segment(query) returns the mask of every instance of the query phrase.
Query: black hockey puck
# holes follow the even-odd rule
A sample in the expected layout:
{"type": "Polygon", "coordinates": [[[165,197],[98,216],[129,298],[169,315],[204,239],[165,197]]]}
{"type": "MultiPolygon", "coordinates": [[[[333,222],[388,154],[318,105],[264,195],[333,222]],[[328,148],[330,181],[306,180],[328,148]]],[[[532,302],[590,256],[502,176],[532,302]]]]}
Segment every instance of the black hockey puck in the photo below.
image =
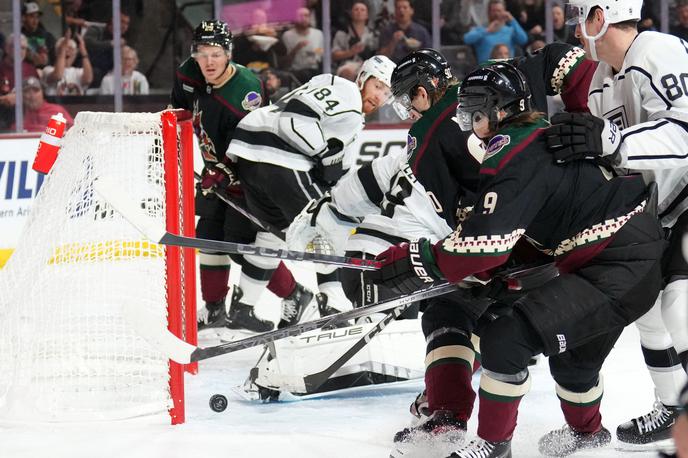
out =
{"type": "Polygon", "coordinates": [[[227,409],[228,402],[227,398],[221,394],[216,394],[211,397],[209,403],[211,409],[216,412],[222,412],[227,409]]]}

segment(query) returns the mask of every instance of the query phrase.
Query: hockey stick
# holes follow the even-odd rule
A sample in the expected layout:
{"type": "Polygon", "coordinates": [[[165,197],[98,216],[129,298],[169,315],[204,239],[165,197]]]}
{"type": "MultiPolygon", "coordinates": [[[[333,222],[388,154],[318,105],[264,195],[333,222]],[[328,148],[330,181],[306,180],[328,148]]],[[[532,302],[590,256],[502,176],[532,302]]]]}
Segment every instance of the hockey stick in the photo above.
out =
{"type": "MultiPolygon", "coordinates": [[[[248,219],[250,221],[259,227],[285,241],[286,237],[284,232],[265,222],[253,215],[246,209],[227,195],[224,191],[217,188],[218,187],[214,187],[209,191],[214,194],[221,200],[248,219]]],[[[197,181],[200,182],[202,178],[200,174],[194,171],[194,175],[197,181]]]]}
{"type": "Polygon", "coordinates": [[[288,337],[296,336],[312,330],[328,327],[338,323],[358,318],[364,316],[393,309],[399,309],[414,302],[446,294],[457,290],[458,286],[452,284],[444,283],[415,293],[378,302],[370,305],[331,315],[310,321],[296,324],[239,340],[205,348],[196,348],[190,355],[190,362],[203,360],[244,349],[265,344],[288,337]]]}
{"type": "Polygon", "coordinates": [[[319,388],[338,370],[352,358],[378,334],[382,332],[389,323],[399,317],[404,311],[410,307],[414,303],[407,303],[396,308],[389,313],[350,348],[346,351],[329,366],[320,372],[308,375],[304,377],[304,384],[308,393],[314,392],[319,388]]]}
{"type": "Polygon", "coordinates": [[[116,210],[140,232],[151,241],[165,245],[185,247],[230,254],[250,255],[296,261],[305,261],[363,270],[374,270],[380,267],[380,262],[375,260],[348,257],[270,248],[251,245],[189,237],[172,234],[155,224],[151,220],[117,184],[106,178],[101,178],[94,180],[94,189],[116,210]]]}

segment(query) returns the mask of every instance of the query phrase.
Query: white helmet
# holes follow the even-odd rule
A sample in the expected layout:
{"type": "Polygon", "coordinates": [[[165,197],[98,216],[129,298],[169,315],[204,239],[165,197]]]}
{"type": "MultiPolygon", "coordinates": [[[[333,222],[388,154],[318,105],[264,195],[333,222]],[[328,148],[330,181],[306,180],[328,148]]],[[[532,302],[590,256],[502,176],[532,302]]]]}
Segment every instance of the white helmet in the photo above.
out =
{"type": "Polygon", "coordinates": [[[376,55],[363,62],[356,79],[359,89],[363,89],[364,85],[368,78],[375,77],[386,85],[391,88],[391,82],[392,74],[397,65],[385,55],[376,55]]]}
{"type": "Polygon", "coordinates": [[[644,0],[569,0],[565,7],[565,11],[566,23],[570,25],[581,25],[581,32],[583,37],[588,41],[593,60],[597,60],[595,41],[602,37],[606,32],[609,25],[632,20],[639,21],[641,18],[641,11],[644,0]],[[590,12],[595,7],[599,7],[603,11],[605,20],[601,30],[594,36],[588,35],[586,28],[584,24],[590,12]]]}
{"type": "Polygon", "coordinates": [[[566,5],[566,17],[567,23],[575,25],[584,22],[591,10],[595,7],[599,7],[603,10],[606,22],[612,24],[632,20],[640,21],[641,17],[641,11],[644,0],[570,0],[566,5]]]}

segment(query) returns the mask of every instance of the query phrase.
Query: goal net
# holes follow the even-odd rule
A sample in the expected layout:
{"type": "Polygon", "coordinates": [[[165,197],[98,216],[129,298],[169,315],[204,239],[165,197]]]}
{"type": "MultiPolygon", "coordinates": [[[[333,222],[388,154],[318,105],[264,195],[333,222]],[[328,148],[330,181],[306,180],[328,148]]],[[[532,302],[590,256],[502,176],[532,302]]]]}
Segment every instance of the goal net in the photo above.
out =
{"type": "Polygon", "coordinates": [[[26,421],[83,421],[120,419],[169,413],[174,424],[184,422],[183,389],[183,367],[165,358],[134,323],[143,314],[157,326],[167,327],[174,334],[195,345],[195,262],[193,250],[160,246],[143,240],[137,231],[107,206],[93,189],[94,178],[112,177],[160,227],[177,234],[194,235],[192,126],[180,110],[157,113],[78,113],[73,127],[67,132],[58,158],[37,196],[20,240],[6,267],[0,271],[0,419],[26,421]]]}

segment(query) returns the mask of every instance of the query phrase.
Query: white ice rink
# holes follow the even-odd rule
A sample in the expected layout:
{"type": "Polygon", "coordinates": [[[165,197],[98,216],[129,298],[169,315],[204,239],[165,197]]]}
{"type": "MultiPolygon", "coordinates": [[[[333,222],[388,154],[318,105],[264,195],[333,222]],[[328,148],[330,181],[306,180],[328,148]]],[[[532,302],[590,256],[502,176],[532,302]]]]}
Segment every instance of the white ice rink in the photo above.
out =
{"type": "MultiPolygon", "coordinates": [[[[122,458],[190,458],[335,457],[389,457],[393,433],[409,423],[408,405],[422,387],[422,380],[360,388],[344,393],[325,395],[317,399],[267,404],[241,399],[231,388],[243,382],[259,353],[259,349],[250,349],[201,362],[199,375],[186,377],[187,418],[185,425],[169,426],[167,417],[154,425],[131,421],[112,423],[29,425],[0,425],[0,458],[122,458]],[[209,397],[215,393],[223,393],[229,397],[229,407],[224,413],[214,413],[208,406],[209,397]]],[[[635,327],[628,327],[604,367],[605,391],[603,402],[603,422],[612,432],[620,422],[649,411],[653,401],[651,382],[643,364],[635,327]]],[[[523,400],[512,448],[514,457],[539,457],[536,445],[539,435],[564,424],[545,359],[532,369],[533,388],[523,400]]],[[[629,453],[617,450],[613,447],[573,455],[577,457],[612,457],[631,456],[635,458],[656,457],[654,452],[629,453]]],[[[475,434],[476,422],[470,421],[469,435],[475,434]]]]}

